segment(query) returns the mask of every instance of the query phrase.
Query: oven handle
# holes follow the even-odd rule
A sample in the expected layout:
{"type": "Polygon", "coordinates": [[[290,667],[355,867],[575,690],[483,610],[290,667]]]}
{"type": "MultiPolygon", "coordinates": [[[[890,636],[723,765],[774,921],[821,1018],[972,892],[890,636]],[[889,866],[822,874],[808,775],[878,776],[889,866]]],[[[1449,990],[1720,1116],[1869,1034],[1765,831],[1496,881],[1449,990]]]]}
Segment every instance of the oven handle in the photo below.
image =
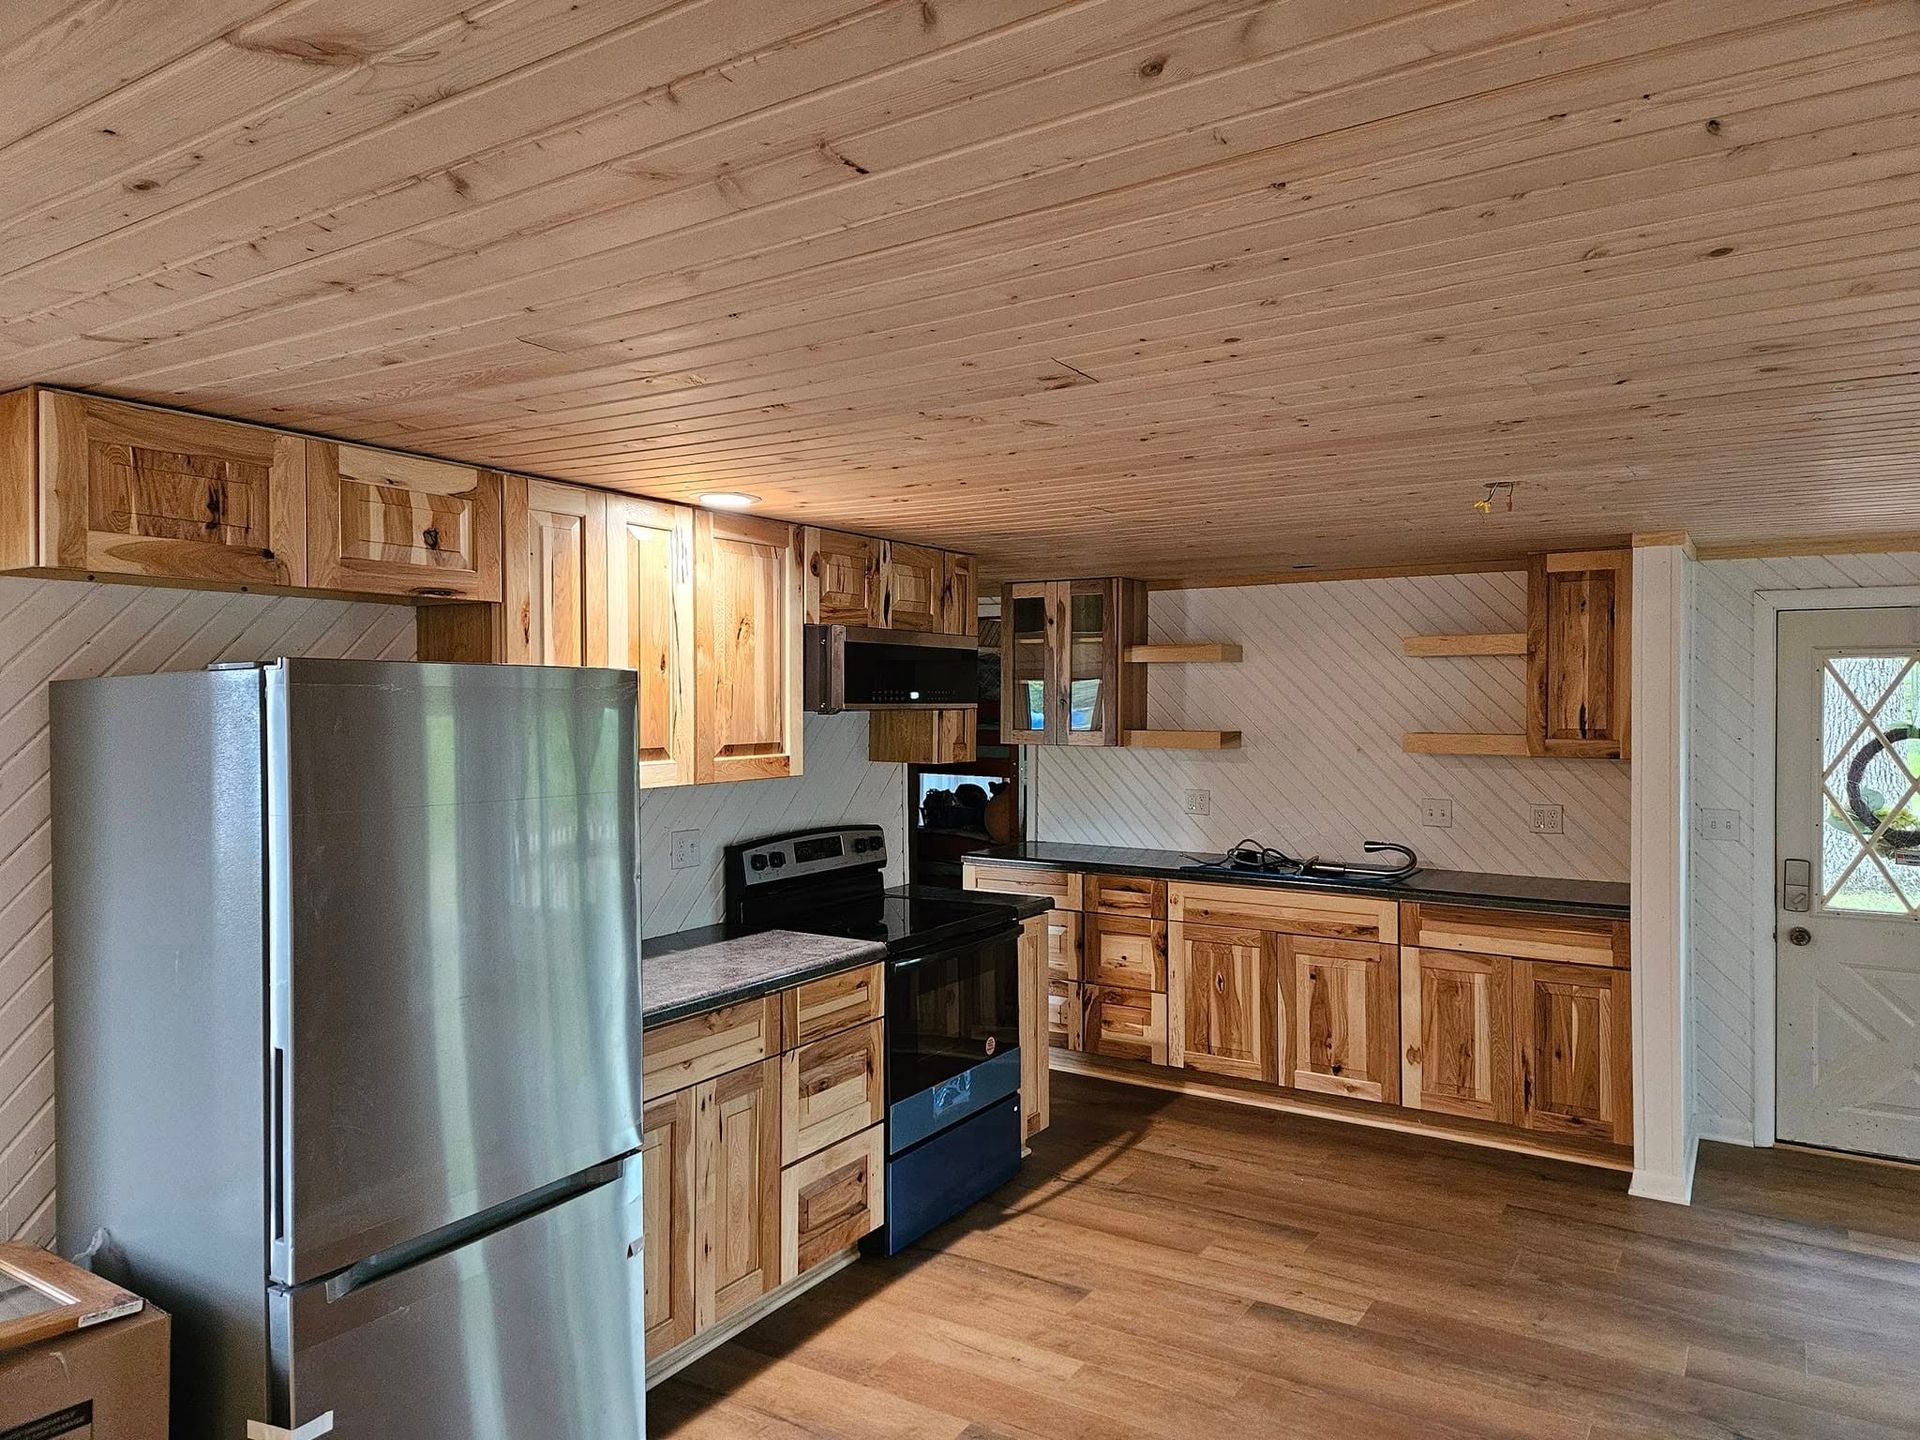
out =
{"type": "Polygon", "coordinates": [[[890,967],[895,970],[903,970],[920,965],[926,956],[917,956],[916,957],[896,959],[890,962],[890,967]]]}

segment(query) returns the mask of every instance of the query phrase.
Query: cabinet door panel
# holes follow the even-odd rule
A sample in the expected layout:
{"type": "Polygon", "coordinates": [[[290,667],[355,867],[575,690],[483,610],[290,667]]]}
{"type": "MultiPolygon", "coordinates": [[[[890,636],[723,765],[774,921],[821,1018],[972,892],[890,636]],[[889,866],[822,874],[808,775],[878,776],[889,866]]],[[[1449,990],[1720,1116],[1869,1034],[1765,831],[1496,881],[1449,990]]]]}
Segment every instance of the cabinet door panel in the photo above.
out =
{"type": "Polygon", "coordinates": [[[1057,744],[1064,736],[1066,597],[1064,587],[1047,581],[1006,585],[1002,592],[1002,665],[1000,735],[1006,744],[1057,744]]]}
{"type": "Polygon", "coordinates": [[[788,1165],[876,1124],[885,1118],[883,1086],[884,1042],[881,1023],[876,1021],[791,1050],[782,1056],[782,1156],[788,1165]]]}
{"type": "Polygon", "coordinates": [[[1516,1106],[1519,1123],[1531,1129],[1625,1144],[1632,1141],[1630,982],[1627,972],[1531,961],[1514,961],[1516,1106]]]}
{"type": "Polygon", "coordinates": [[[1155,919],[1167,918],[1167,883],[1163,880],[1146,877],[1090,873],[1084,879],[1084,910],[1155,919]]]}
{"type": "Polygon", "coordinates": [[[307,584],[306,441],[260,428],[79,396],[44,392],[40,396],[42,563],[67,570],[229,583],[292,586],[307,584]]]}
{"type": "Polygon", "coordinates": [[[1507,958],[1408,946],[1401,950],[1402,1104],[1412,1108],[1502,1123],[1512,1122],[1510,984],[1507,958]]]}
{"type": "Polygon", "coordinates": [[[1048,915],[1028,917],[1022,924],[1019,955],[1020,1038],[1021,1052],[1021,1096],[1024,1136],[1028,1138],[1047,1127],[1050,1115],[1050,1074],[1048,1053],[1050,1046],[1049,948],[1048,915]]]}
{"type": "Polygon", "coordinates": [[[1176,1067],[1271,1082],[1278,1076],[1278,1046],[1276,1042],[1278,956],[1275,936],[1256,930],[1173,925],[1169,942],[1169,1063],[1176,1067]]]}
{"type": "Polygon", "coordinates": [[[685,506],[614,496],[609,503],[606,579],[608,664],[638,672],[637,722],[639,781],[642,788],[688,784],[694,781],[694,625],[693,512],[685,506]]]}
{"type": "Polygon", "coordinates": [[[509,662],[568,666],[607,665],[607,497],[599,491],[515,475],[503,476],[503,585],[507,614],[505,659],[509,662]]]}
{"type": "Polygon", "coordinates": [[[645,1105],[641,1149],[643,1176],[646,1353],[650,1359],[691,1338],[695,1330],[694,1271],[697,1240],[694,1231],[695,1193],[695,1093],[687,1090],[645,1105]]]}
{"type": "Polygon", "coordinates": [[[780,1168],[780,1061],[771,1059],[702,1084],[696,1092],[696,1166],[697,1172],[695,1293],[697,1328],[705,1328],[742,1308],[779,1283],[780,1233],[777,1202],[780,1168]]]}
{"type": "Polygon", "coordinates": [[[414,456],[325,442],[307,443],[309,583],[319,588],[398,596],[448,597],[494,601],[502,599],[501,475],[414,456]]]}
{"type": "Polygon", "coordinates": [[[1622,550],[1536,556],[1529,572],[1528,730],[1533,753],[1581,757],[1626,757],[1630,754],[1631,604],[1631,551],[1622,550]]]}
{"type": "Polygon", "coordinates": [[[941,603],[941,628],[945,633],[972,636],[978,634],[978,600],[975,559],[972,555],[948,553],[943,556],[943,587],[941,603]]]}
{"type": "Polygon", "coordinates": [[[701,783],[796,776],[802,770],[801,569],[799,538],[794,526],[702,511],[695,515],[696,704],[695,779],[701,783]]]}
{"type": "Polygon", "coordinates": [[[882,563],[882,542],[871,537],[809,527],[805,531],[806,560],[805,615],[806,623],[874,627],[883,624],[882,563]]]}
{"type": "Polygon", "coordinates": [[[1290,1072],[1281,1081],[1298,1088],[1372,1101],[1397,1102],[1399,1092],[1397,950],[1392,946],[1288,936],[1282,942],[1284,968],[1283,1023],[1288,1027],[1290,1072]]]}
{"type": "Polygon", "coordinates": [[[886,541],[883,547],[884,590],[883,595],[883,626],[891,629],[932,632],[944,628],[942,607],[945,579],[942,552],[932,548],[886,541]]]}
{"type": "Polygon", "coordinates": [[[1080,980],[1082,976],[1081,916],[1076,911],[1055,909],[1037,918],[1044,923],[1046,942],[1046,961],[1049,980],[1080,980]]]}
{"type": "Polygon", "coordinates": [[[1081,985],[1073,981],[1051,980],[1047,984],[1048,1026],[1048,1047],[1078,1052],[1085,1050],[1084,1031],[1085,1009],[1081,985]]]}
{"type": "Polygon", "coordinates": [[[1167,931],[1163,921],[1088,912],[1082,918],[1082,974],[1087,983],[1164,992],[1167,988],[1167,931]]]}
{"type": "Polygon", "coordinates": [[[780,1177],[780,1275],[783,1282],[793,1280],[878,1228],[884,1221],[883,1177],[885,1154],[883,1127],[875,1126],[785,1170],[780,1177]]]}

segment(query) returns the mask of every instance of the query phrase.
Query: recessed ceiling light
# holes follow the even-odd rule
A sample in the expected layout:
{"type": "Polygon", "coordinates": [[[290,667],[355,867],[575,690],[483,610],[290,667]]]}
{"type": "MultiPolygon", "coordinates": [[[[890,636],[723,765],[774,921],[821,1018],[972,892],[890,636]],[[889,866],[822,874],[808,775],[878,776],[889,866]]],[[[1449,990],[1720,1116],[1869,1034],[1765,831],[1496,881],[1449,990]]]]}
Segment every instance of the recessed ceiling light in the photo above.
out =
{"type": "Polygon", "coordinates": [[[700,493],[697,497],[699,503],[709,508],[728,509],[746,509],[758,503],[761,497],[741,492],[722,491],[700,493]]]}

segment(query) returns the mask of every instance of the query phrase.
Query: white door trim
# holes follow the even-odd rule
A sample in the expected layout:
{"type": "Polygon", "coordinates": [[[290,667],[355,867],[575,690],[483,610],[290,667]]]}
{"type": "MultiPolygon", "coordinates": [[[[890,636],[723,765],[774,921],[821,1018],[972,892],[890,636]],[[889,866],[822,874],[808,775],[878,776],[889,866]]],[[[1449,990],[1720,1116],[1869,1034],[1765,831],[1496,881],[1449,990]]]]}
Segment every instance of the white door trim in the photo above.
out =
{"type": "Polygon", "coordinates": [[[1753,713],[1754,798],[1751,828],[1754,837],[1751,894],[1753,921],[1753,1075],[1754,1093],[1753,1144],[1764,1147],[1776,1144],[1777,980],[1775,925],[1775,876],[1778,863],[1775,820],[1776,796],[1776,708],[1778,616],[1783,612],[1920,606],[1920,585],[1879,587],[1760,591],[1755,593],[1753,713]]]}

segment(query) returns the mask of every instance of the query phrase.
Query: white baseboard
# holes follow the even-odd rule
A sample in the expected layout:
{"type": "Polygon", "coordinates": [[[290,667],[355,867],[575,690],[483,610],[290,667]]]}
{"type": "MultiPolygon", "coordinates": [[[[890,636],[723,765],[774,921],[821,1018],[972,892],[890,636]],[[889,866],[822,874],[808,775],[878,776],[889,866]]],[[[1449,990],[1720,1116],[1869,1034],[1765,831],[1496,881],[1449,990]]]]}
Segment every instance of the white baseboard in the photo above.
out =
{"type": "Polygon", "coordinates": [[[1755,1143],[1753,1124],[1750,1120],[1738,1120],[1730,1117],[1702,1115],[1695,1118],[1697,1139],[1752,1147],[1755,1143]]]}
{"type": "Polygon", "coordinates": [[[1687,1138],[1684,1148],[1683,1169],[1678,1173],[1635,1168],[1629,1187],[1629,1194],[1635,1197],[1684,1206],[1690,1206],[1697,1162],[1699,1135],[1695,1134],[1687,1138]]]}

